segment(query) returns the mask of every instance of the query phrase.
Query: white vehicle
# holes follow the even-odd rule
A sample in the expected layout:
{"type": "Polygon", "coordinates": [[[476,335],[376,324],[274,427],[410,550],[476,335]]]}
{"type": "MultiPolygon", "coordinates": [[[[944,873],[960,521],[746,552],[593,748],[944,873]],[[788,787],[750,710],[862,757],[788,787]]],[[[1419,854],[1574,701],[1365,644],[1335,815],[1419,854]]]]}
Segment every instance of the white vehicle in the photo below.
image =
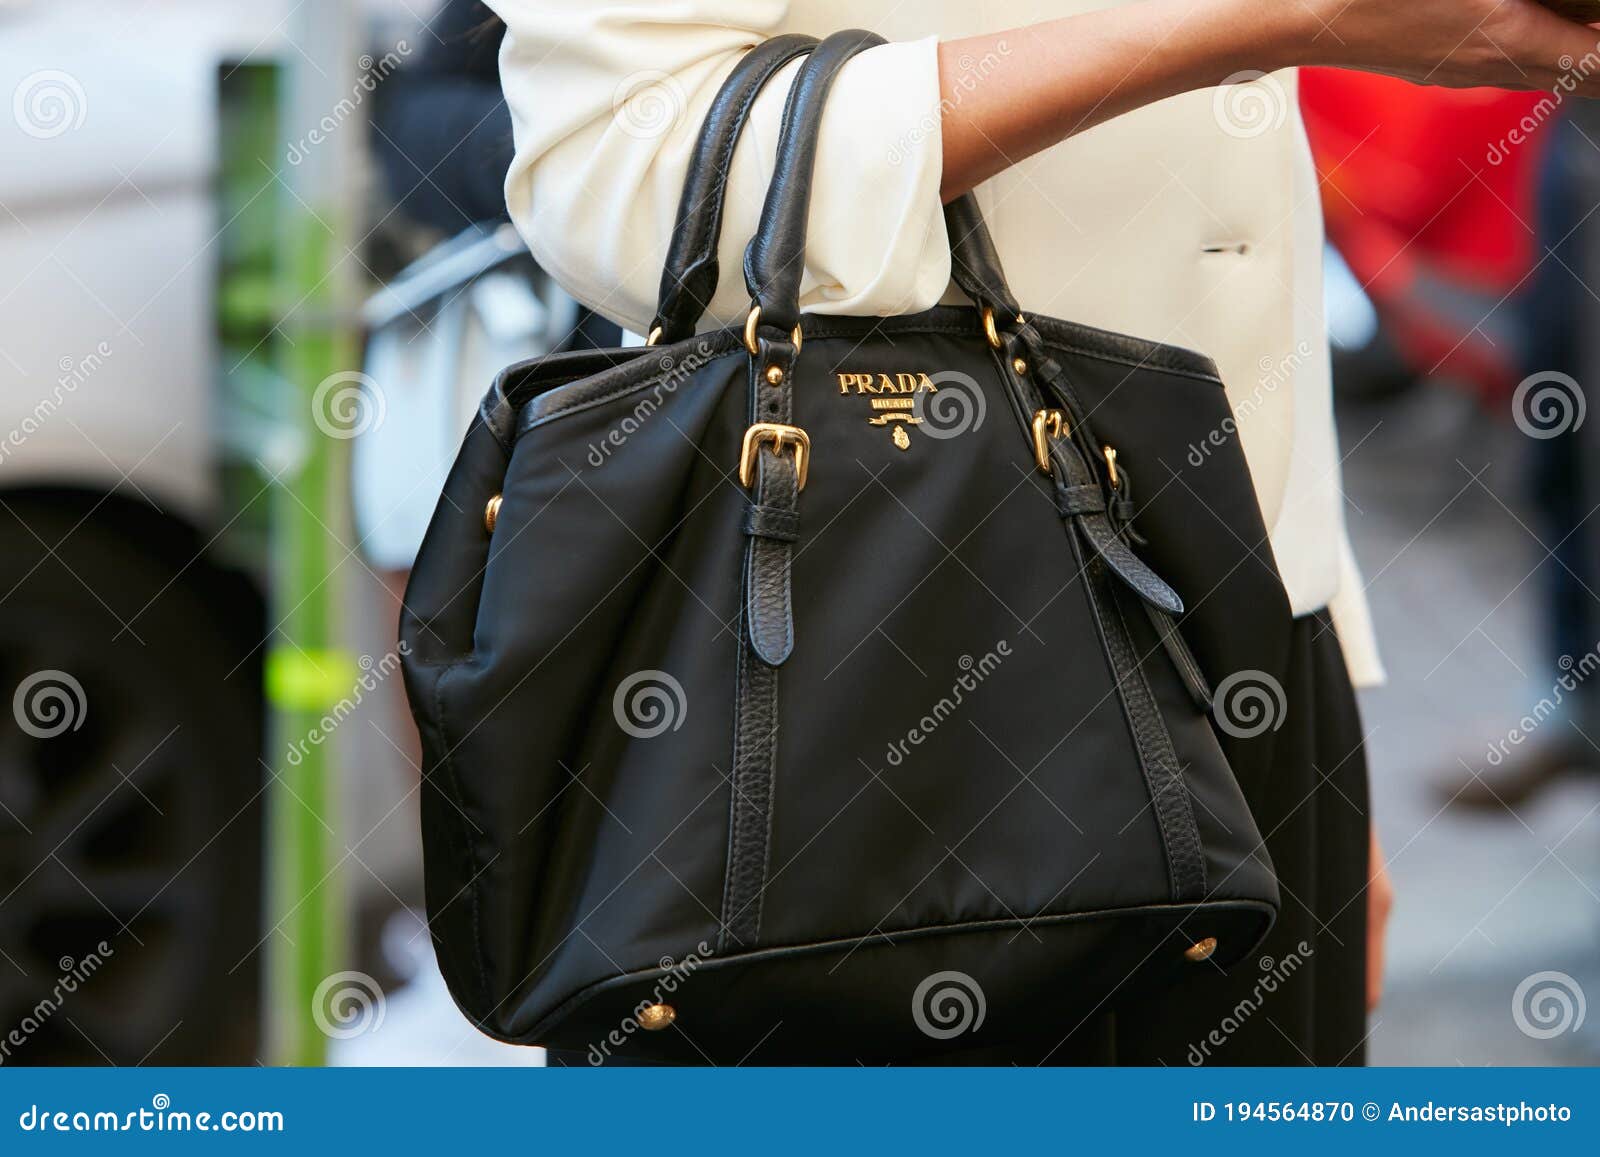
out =
{"type": "Polygon", "coordinates": [[[152,1063],[255,1060],[261,978],[264,789],[262,657],[269,633],[259,579],[223,562],[227,533],[263,514],[268,486],[224,506],[218,383],[226,371],[217,344],[219,78],[235,62],[288,52],[280,31],[291,5],[281,2],[12,0],[0,6],[0,291],[0,692],[13,710],[0,713],[0,1029],[26,1028],[0,1061],[152,1063]],[[92,971],[57,1015],[61,979],[92,971]]]}

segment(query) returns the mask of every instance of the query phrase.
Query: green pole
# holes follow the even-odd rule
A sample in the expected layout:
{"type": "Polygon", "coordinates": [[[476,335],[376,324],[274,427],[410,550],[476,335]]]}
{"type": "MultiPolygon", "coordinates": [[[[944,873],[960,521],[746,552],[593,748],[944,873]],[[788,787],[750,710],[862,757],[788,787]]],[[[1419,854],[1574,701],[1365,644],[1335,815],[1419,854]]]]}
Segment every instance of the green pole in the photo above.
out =
{"type": "Polygon", "coordinates": [[[268,1040],[275,1063],[318,1066],[326,1060],[327,986],[346,957],[344,876],[334,851],[337,826],[334,751],[325,741],[324,717],[354,686],[358,671],[337,638],[338,572],[348,553],[347,442],[358,407],[349,406],[358,344],[351,322],[358,288],[348,255],[354,236],[353,174],[359,171],[360,124],[349,117],[359,48],[357,20],[347,0],[321,0],[297,8],[284,61],[279,178],[281,313],[277,362],[291,394],[288,412],[304,433],[304,453],[296,467],[283,473],[271,496],[275,635],[268,652],[267,687],[274,715],[269,835],[268,1040]]]}

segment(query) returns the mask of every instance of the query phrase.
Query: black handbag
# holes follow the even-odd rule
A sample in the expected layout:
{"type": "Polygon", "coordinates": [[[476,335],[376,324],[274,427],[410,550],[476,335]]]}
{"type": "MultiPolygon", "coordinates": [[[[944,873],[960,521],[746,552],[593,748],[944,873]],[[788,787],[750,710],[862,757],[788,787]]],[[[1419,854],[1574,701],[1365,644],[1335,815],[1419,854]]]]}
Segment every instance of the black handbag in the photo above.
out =
{"type": "Polygon", "coordinates": [[[1230,410],[1212,362],[1195,353],[1020,312],[971,195],[947,207],[956,283],[974,304],[891,318],[801,317],[798,307],[818,125],[830,85],[846,59],[882,40],[852,31],[815,45],[792,83],[766,206],[744,265],[754,304],[743,327],[692,334],[715,285],[722,194],[738,128],[763,80],[815,42],[784,36],[750,52],[718,95],[690,169],[651,347],[556,355],[509,367],[494,384],[465,440],[412,575],[402,627],[407,688],[424,744],[423,825],[429,922],[443,973],[465,1015],[492,1037],[610,1057],[712,1064],[903,1060],[1020,1039],[1063,1037],[1095,1012],[1248,956],[1269,928],[1279,903],[1275,878],[1229,760],[1251,775],[1269,774],[1271,730],[1216,725],[1206,676],[1280,669],[1290,618],[1244,459],[1230,437],[1230,410]]]}

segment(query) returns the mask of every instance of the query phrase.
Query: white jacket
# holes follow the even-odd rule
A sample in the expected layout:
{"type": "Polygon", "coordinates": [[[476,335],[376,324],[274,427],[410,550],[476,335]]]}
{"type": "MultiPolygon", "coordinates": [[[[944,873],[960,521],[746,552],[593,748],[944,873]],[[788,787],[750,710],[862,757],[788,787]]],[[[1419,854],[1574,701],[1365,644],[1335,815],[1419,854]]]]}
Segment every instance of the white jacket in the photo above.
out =
{"type": "MultiPolygon", "coordinates": [[[[790,30],[821,36],[848,27],[869,27],[893,41],[847,63],[833,91],[820,135],[802,305],[814,313],[888,315],[927,309],[949,292],[949,252],[939,194],[942,160],[936,43],[1111,5],[1087,0],[586,0],[487,0],[508,26],[500,68],[515,127],[516,156],[505,185],[511,215],[539,261],[578,299],[637,331],[650,322],[688,160],[706,108],[737,57],[760,40],[790,30]]],[[[1330,607],[1358,686],[1383,678],[1363,590],[1346,538],[1322,301],[1322,227],[1318,187],[1298,112],[1294,72],[1177,97],[1106,122],[1001,173],[978,194],[1016,297],[1033,311],[1199,350],[1216,361],[1229,391],[1280,571],[1297,615],[1330,607]]],[[[724,275],[706,325],[740,322],[749,308],[740,263],[769,179],[791,66],[758,99],[731,171],[721,257],[724,275]]],[[[976,85],[995,62],[973,60],[962,71],[976,85]]]]}

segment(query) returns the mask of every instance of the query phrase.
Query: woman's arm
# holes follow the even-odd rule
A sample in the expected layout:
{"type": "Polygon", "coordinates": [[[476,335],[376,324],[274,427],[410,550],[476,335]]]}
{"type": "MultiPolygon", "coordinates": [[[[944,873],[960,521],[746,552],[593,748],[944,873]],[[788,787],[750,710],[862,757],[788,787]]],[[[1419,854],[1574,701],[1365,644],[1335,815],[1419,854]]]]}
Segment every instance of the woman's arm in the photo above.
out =
{"type": "Polygon", "coordinates": [[[1528,0],[1149,0],[1134,4],[940,45],[943,147],[942,195],[949,200],[1026,157],[1112,117],[1180,93],[1217,85],[1241,73],[1320,64],[1378,72],[1418,82],[1461,87],[1554,88],[1566,74],[1581,95],[1600,96],[1600,48],[1595,31],[1563,19],[1528,0]],[[985,62],[980,76],[972,61],[985,62]]]}
{"type": "MultiPolygon", "coordinates": [[[[936,302],[949,282],[949,247],[939,203],[1032,153],[1118,114],[1247,72],[1307,63],[1346,65],[1437,83],[1553,87],[1562,55],[1572,56],[1590,94],[1600,87],[1596,33],[1552,15],[1529,0],[1149,0],[942,45],[932,15],[924,39],[873,48],[844,66],[823,121],[815,185],[802,307],[820,313],[889,314],[913,312],[936,302]]],[[[741,54],[788,24],[789,0],[486,0],[508,26],[499,66],[516,131],[516,155],[505,181],[509,210],[537,257],[567,289],[597,311],[636,329],[648,325],[693,142],[716,89],[741,54]]],[[[791,69],[758,98],[731,170],[720,260],[724,275],[709,316],[722,324],[742,319],[749,300],[737,271],[766,190],[791,69]]]]}

